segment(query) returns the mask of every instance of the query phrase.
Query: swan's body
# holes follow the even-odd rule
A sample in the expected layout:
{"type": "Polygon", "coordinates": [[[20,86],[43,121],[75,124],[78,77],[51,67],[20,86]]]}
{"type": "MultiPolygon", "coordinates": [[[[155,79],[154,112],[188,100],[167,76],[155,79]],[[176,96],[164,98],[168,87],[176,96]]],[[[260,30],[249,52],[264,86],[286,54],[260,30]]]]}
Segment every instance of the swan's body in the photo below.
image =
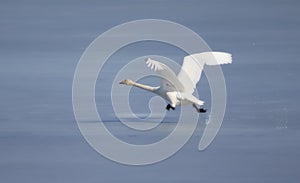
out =
{"type": "Polygon", "coordinates": [[[198,112],[205,112],[205,109],[198,109],[196,105],[203,105],[204,101],[200,100],[193,95],[196,85],[200,79],[201,75],[204,65],[213,65],[228,64],[232,62],[231,54],[222,52],[204,52],[191,55],[184,57],[183,64],[180,71],[177,76],[175,74],[169,67],[164,64],[149,58],[146,61],[147,66],[153,70],[155,70],[161,78],[161,82],[160,86],[156,87],[140,84],[128,79],[121,81],[120,84],[131,85],[154,93],[160,96],[169,102],[166,108],[168,111],[171,107],[174,110],[177,105],[192,105],[196,108],[198,112]]]}

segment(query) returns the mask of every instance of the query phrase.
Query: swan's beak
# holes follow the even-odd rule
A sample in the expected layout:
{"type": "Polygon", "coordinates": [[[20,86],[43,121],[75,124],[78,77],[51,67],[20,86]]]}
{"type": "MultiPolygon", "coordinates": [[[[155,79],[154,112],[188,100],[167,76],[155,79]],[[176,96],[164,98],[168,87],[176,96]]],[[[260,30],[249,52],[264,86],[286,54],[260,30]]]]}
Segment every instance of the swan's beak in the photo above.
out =
{"type": "Polygon", "coordinates": [[[123,84],[123,81],[120,81],[119,84],[123,84]]]}

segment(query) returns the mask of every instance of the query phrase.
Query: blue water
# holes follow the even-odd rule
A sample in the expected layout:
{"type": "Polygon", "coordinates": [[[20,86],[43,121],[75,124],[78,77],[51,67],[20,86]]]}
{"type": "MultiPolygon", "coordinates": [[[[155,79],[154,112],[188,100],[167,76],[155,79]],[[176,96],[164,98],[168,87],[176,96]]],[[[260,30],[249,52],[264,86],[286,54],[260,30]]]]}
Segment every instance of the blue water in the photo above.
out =
{"type": "MultiPolygon", "coordinates": [[[[300,116],[298,110],[300,85],[298,81],[300,65],[298,60],[300,28],[299,11],[300,5],[298,1],[252,1],[242,2],[237,0],[200,2],[196,1],[186,1],[179,3],[171,1],[124,1],[120,2],[102,1],[2,1],[0,8],[0,141],[0,182],[131,182],[288,182],[298,182],[300,167],[299,122],[300,116]],[[229,52],[233,54],[233,64],[224,66],[223,70],[227,84],[228,100],[226,115],[220,132],[211,146],[205,152],[199,152],[197,148],[205,118],[203,115],[198,130],[182,150],[170,158],[160,163],[147,166],[136,167],[121,165],[106,159],[93,150],[85,141],[79,131],[72,111],[72,81],[77,62],[85,49],[97,36],[112,27],[127,21],[145,18],[154,18],[175,21],[194,30],[206,41],[213,50],[229,52]]],[[[123,50],[118,53],[129,60],[143,54],[156,53],[171,57],[180,63],[183,53],[173,48],[163,46],[158,49],[156,45],[149,43],[136,52],[134,47],[123,50]]],[[[107,89],[96,94],[98,110],[105,115],[105,120],[112,125],[118,125],[106,96],[109,90],[107,89]]],[[[141,107],[147,102],[142,91],[134,90],[140,99],[132,102],[133,109],[140,113],[148,113],[148,108],[141,107]]],[[[204,76],[198,87],[203,99],[209,102],[209,88],[204,76]]],[[[120,66],[112,58],[107,70],[117,70],[120,66]]],[[[129,141],[135,141],[135,137],[122,131],[121,136],[129,141]]],[[[108,87],[112,85],[109,80],[97,82],[108,87]]],[[[161,134],[154,134],[152,138],[159,138],[161,134]]],[[[172,115],[177,116],[175,111],[168,119],[172,119],[172,115]]],[[[100,91],[98,84],[96,90],[100,91]]]]}

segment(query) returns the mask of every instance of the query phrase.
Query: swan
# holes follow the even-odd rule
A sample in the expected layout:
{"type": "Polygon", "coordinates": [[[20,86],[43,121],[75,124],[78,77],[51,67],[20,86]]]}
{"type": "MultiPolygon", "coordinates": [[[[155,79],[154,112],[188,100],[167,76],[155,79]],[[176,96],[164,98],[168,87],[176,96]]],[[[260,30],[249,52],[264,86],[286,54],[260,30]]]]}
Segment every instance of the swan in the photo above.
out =
{"type": "Polygon", "coordinates": [[[169,111],[170,109],[175,110],[175,107],[179,105],[191,105],[195,108],[197,112],[201,113],[205,113],[207,110],[204,108],[198,108],[197,105],[202,106],[204,102],[193,95],[196,88],[196,84],[199,82],[204,65],[215,65],[228,64],[232,63],[232,56],[230,53],[220,52],[203,52],[190,55],[184,57],[183,63],[180,71],[176,77],[175,73],[168,66],[162,63],[149,58],[145,60],[148,67],[156,72],[161,78],[161,82],[160,86],[155,87],[142,84],[133,81],[129,79],[126,79],[120,82],[119,84],[127,85],[137,87],[147,91],[153,92],[169,102],[165,109],[169,111]]]}

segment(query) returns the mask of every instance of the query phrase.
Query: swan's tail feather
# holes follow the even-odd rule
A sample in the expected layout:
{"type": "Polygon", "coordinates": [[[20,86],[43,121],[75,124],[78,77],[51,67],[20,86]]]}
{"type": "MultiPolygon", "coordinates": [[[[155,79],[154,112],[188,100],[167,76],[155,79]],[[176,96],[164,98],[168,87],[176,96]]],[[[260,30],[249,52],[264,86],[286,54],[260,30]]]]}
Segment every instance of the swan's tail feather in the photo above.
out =
{"type": "Polygon", "coordinates": [[[185,94],[182,94],[184,99],[190,101],[190,102],[201,106],[202,104],[203,106],[205,102],[201,100],[200,100],[191,94],[183,93],[185,94]]]}

